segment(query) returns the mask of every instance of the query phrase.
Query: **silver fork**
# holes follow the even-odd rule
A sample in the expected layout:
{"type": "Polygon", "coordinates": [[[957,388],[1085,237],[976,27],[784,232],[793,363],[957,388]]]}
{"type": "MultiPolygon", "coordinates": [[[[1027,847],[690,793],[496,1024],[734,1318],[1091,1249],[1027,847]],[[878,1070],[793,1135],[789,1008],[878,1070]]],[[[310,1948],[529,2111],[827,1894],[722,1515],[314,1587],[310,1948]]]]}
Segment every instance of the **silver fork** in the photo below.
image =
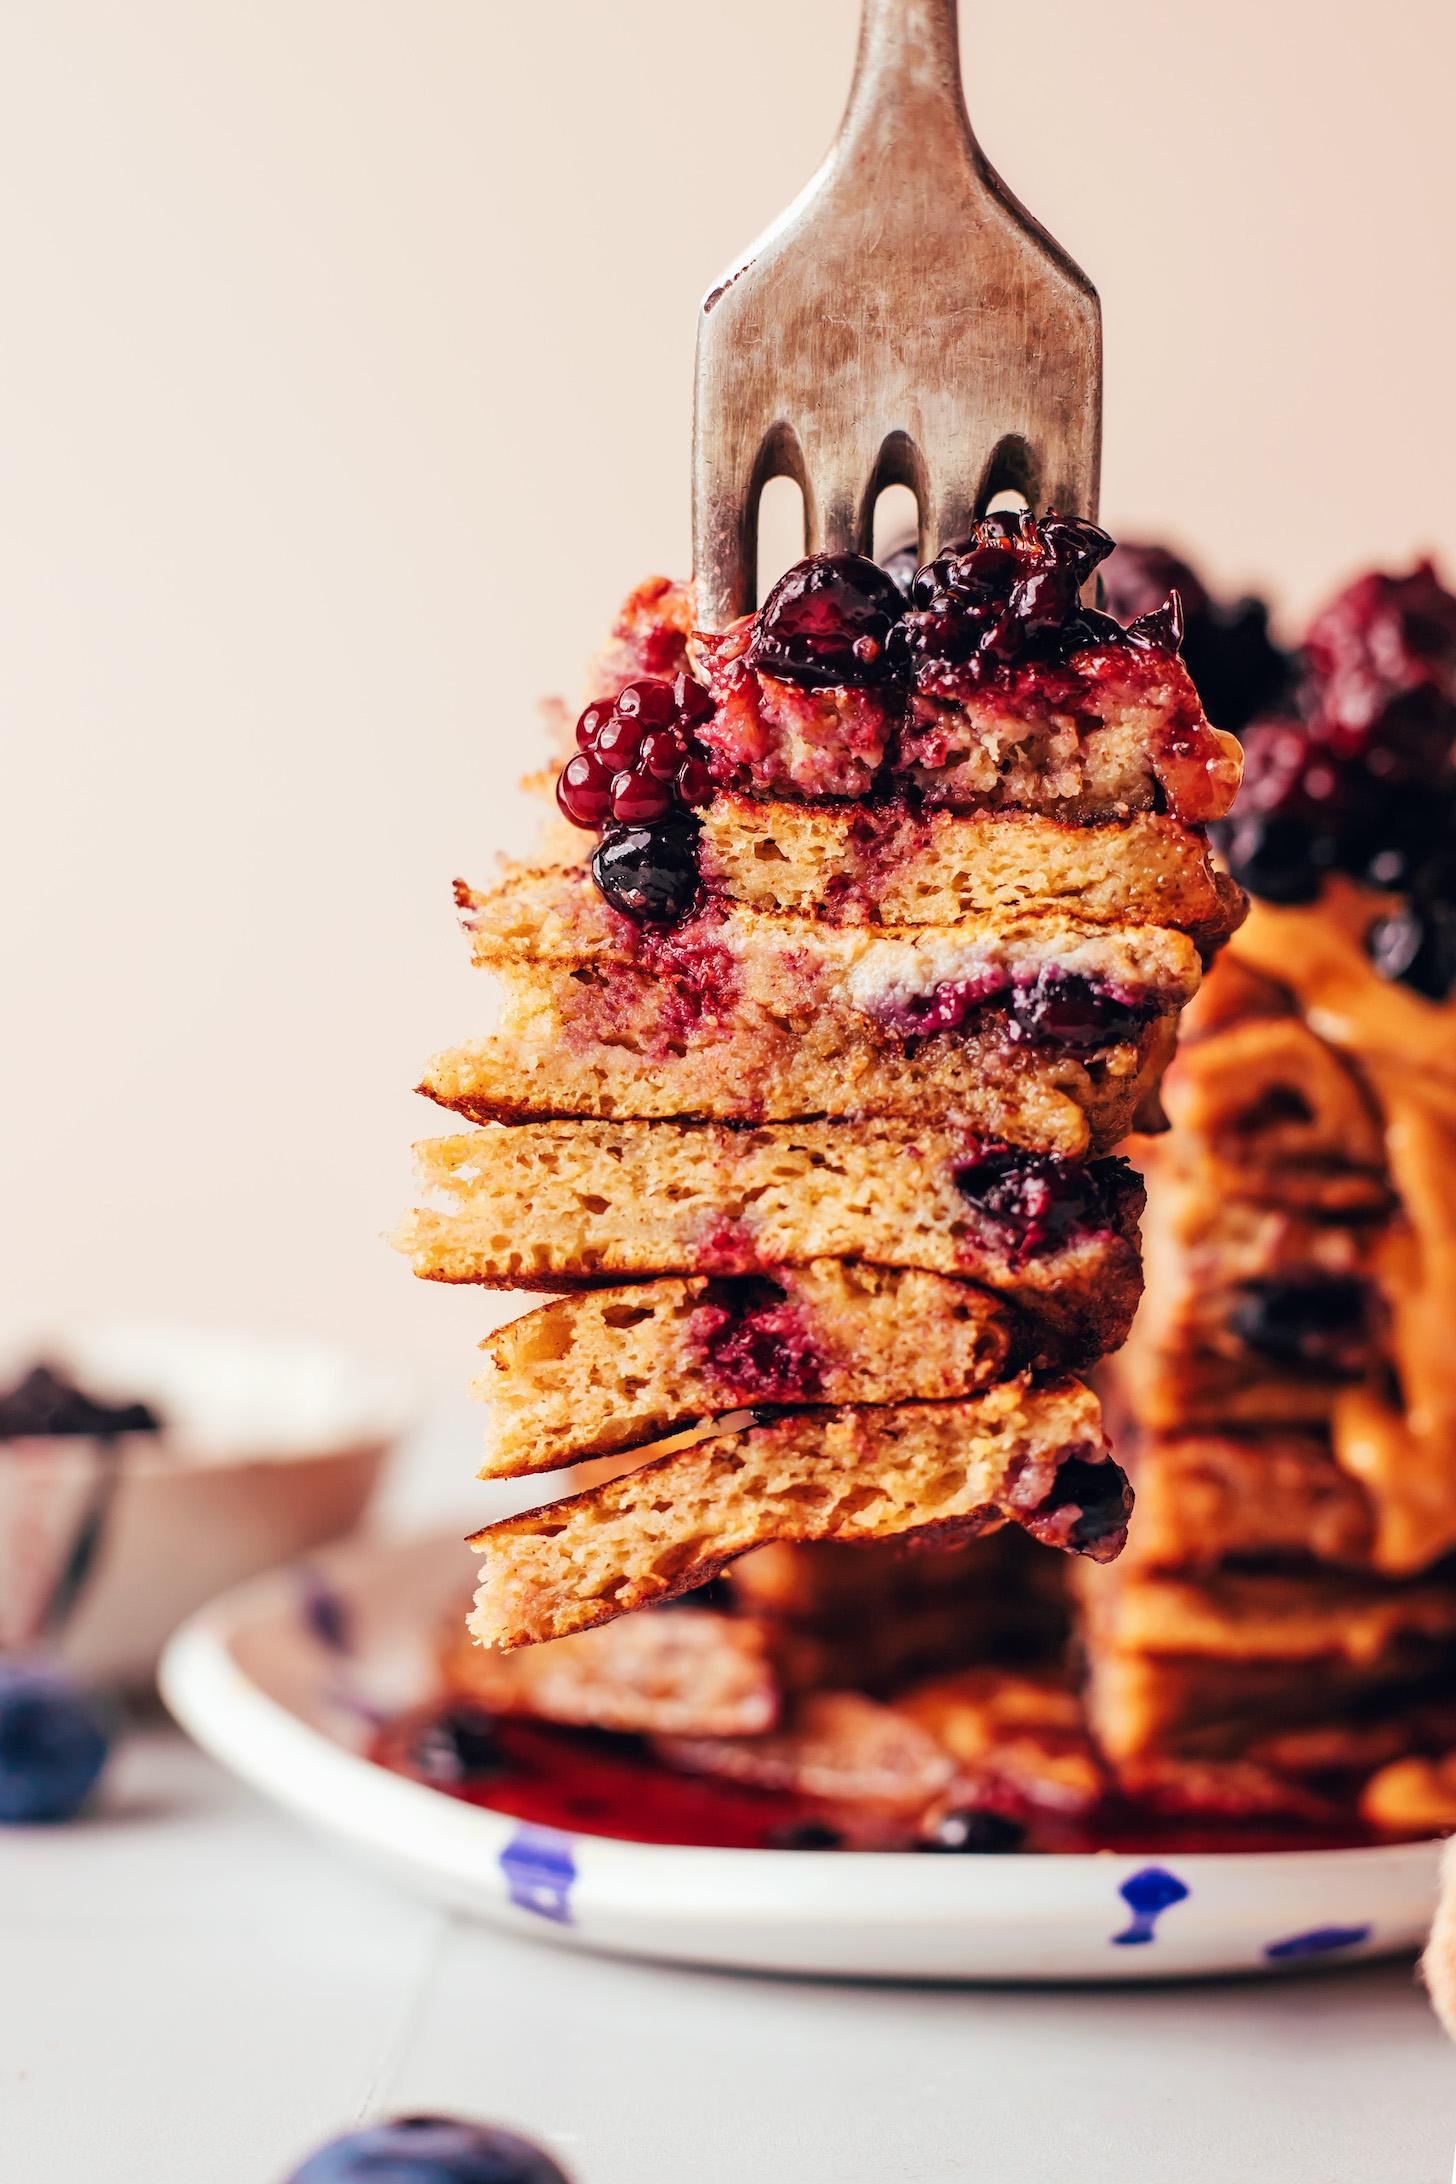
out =
{"type": "Polygon", "coordinates": [[[908,485],[917,499],[921,559],[962,536],[999,492],[1019,492],[1031,506],[1096,517],[1102,412],[1101,316],[1096,290],[991,169],[972,132],[961,89],[956,0],[864,0],[856,67],[846,111],[826,161],[802,194],[704,298],[698,330],[694,420],[693,527],[699,625],[716,630],[755,605],[758,501],[766,481],[787,474],[804,493],[806,551],[870,551],[875,500],[888,484],[908,485]]]}

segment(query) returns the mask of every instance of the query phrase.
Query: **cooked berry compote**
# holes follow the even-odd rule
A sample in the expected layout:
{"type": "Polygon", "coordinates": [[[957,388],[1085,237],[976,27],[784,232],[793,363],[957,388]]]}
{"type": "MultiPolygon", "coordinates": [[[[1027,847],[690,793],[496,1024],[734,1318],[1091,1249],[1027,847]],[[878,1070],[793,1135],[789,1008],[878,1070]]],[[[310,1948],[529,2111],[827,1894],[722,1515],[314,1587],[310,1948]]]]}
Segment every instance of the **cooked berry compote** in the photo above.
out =
{"type": "Polygon", "coordinates": [[[1297,686],[1288,711],[1256,721],[1247,729],[1244,789],[1230,819],[1217,829],[1217,839],[1236,877],[1255,894],[1282,905],[1314,902],[1327,874],[1338,872],[1395,898],[1368,928],[1367,951],[1376,971],[1432,1000],[1444,1000],[1456,985],[1456,600],[1426,561],[1401,578],[1372,572],[1348,587],[1313,622],[1304,643],[1297,686]]]}
{"type": "Polygon", "coordinates": [[[659,925],[677,922],[696,905],[699,889],[694,808],[706,800],[712,786],[692,731],[713,712],[710,695],[685,672],[670,681],[642,680],[626,684],[613,699],[593,701],[582,713],[576,726],[576,751],[563,768],[556,786],[557,805],[573,824],[602,834],[590,865],[597,887],[614,907],[642,922],[659,925]]]}
{"type": "MultiPolygon", "coordinates": [[[[602,836],[591,865],[598,887],[613,905],[644,924],[669,925],[689,914],[699,901],[697,813],[716,789],[872,805],[934,803],[958,792],[943,781],[948,716],[1000,678],[1012,678],[1022,708],[1096,706],[1098,689],[1159,677],[1158,656],[1177,654],[1184,632],[1176,590],[1127,625],[1082,604],[1082,590],[1114,545],[1106,533],[1079,519],[1023,512],[986,515],[966,537],[917,570],[903,547],[885,568],[855,553],[816,554],[794,564],[774,585],[759,610],[720,633],[696,632],[688,649],[693,671],[627,682],[585,708],[557,787],[557,803],[570,822],[602,836]]],[[[1180,763],[1196,789],[1219,753],[1181,748],[1179,722],[1170,721],[1162,760],[1169,779],[1180,763]]]]}
{"type": "Polygon", "coordinates": [[[1017,662],[1065,660],[1074,652],[1100,645],[1146,644],[1176,652],[1181,641],[1181,611],[1175,594],[1127,628],[1110,616],[1082,606],[1081,592],[1096,568],[1114,549],[1111,536],[1086,521],[1049,514],[1040,520],[1023,513],[986,515],[965,541],[942,552],[916,574],[910,588],[908,609],[894,630],[893,651],[913,685],[939,695],[958,694],[1017,662]]]}

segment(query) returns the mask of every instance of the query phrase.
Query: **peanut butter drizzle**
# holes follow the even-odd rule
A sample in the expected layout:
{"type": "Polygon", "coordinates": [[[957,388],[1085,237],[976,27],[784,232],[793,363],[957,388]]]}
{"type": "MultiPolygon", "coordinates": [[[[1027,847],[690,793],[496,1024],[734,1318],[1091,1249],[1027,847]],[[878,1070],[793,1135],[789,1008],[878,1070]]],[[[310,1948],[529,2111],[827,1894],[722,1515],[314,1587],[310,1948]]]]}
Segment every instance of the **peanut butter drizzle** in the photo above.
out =
{"type": "Polygon", "coordinates": [[[1374,1275],[1389,1314],[1388,1350],[1399,1382],[1399,1404],[1381,1387],[1366,1383],[1340,1393],[1332,1419],[1333,1453],[1340,1466],[1365,1486],[1377,1516],[1373,1564],[1391,1574],[1417,1570],[1456,1546],[1456,1004],[1432,1002],[1376,973],[1365,954],[1364,934],[1390,900],[1335,876],[1314,908],[1282,908],[1256,902],[1229,953],[1293,992],[1312,1030],[1358,1065],[1382,1113],[1387,1168],[1400,1206],[1375,1248],[1374,1275]]]}

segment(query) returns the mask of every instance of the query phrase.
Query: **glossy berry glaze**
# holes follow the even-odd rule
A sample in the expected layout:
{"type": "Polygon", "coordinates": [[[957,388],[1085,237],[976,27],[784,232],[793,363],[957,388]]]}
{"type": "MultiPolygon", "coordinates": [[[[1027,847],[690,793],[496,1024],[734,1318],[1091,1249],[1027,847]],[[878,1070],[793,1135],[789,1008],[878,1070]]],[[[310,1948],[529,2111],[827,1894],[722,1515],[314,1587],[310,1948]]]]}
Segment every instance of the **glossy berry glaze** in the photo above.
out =
{"type": "MultiPolygon", "coordinates": [[[[696,810],[716,787],[867,804],[978,801],[961,753],[947,770],[960,703],[992,688],[1029,730],[1055,708],[1096,719],[1095,693],[1105,681],[1114,706],[1135,698],[1145,681],[1166,721],[1157,773],[1164,788],[1180,779],[1193,821],[1227,757],[1200,724],[1186,675],[1181,684],[1193,715],[1183,722],[1165,687],[1183,632],[1176,594],[1127,627],[1081,604],[1081,588],[1113,542],[1089,523],[1026,514],[986,516],[962,544],[939,555],[908,582],[855,554],[813,555],[789,568],[754,614],[719,635],[697,633],[696,658],[707,688],[685,671],[616,685],[586,709],[556,793],[572,823],[603,834],[591,868],[606,899],[640,922],[665,926],[689,915],[698,902],[696,810]]],[[[640,631],[622,658],[648,657],[640,631]]]]}
{"type": "Polygon", "coordinates": [[[1425,562],[1403,578],[1370,573],[1349,587],[1312,623],[1303,649],[1300,679],[1288,712],[1254,722],[1247,731],[1244,790],[1216,838],[1235,876],[1255,895],[1283,905],[1316,901],[1327,873],[1338,872],[1394,898],[1370,924],[1366,950],[1379,973],[1436,1002],[1456,989],[1456,600],[1425,562]]]}
{"type": "Polygon", "coordinates": [[[909,609],[895,628],[893,656],[913,684],[945,694],[963,693],[1016,664],[1065,662],[1075,653],[1104,643],[1119,648],[1146,642],[1175,652],[1181,639],[1181,612],[1174,598],[1130,631],[1107,615],[1082,607],[1081,592],[1094,570],[1114,549],[1110,536],[1080,519],[1000,514],[982,518],[968,539],[940,554],[916,573],[910,588],[909,609]]]}
{"type": "MultiPolygon", "coordinates": [[[[660,1762],[644,1739],[463,1714],[458,1706],[406,1715],[382,1731],[369,1754],[379,1764],[458,1798],[537,1826],[636,1843],[799,1852],[854,1847],[857,1833],[853,1811],[809,1798],[676,1771],[660,1762]],[[463,1757],[452,1767],[441,1764],[440,1752],[459,1742],[463,1757]]],[[[1299,1850],[1353,1846],[1391,1839],[1367,1829],[1354,1813],[1353,1784],[1335,1785],[1325,1800],[1300,1799],[1289,1815],[1242,1810],[1229,1801],[1217,1808],[1172,1809],[1165,1798],[1140,1800],[1109,1792],[1090,1810],[1068,1812],[1036,1807],[1007,1783],[989,1779],[970,1800],[906,1828],[904,1850],[977,1855],[1029,1852],[1299,1850]]]]}

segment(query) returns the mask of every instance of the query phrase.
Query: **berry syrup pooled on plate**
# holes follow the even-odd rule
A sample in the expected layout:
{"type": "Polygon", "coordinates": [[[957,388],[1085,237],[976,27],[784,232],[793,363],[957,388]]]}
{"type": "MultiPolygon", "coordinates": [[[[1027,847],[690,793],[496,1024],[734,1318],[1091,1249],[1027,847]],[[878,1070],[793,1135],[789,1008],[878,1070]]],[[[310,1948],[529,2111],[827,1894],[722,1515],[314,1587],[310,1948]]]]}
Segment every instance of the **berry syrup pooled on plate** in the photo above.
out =
{"type": "Polygon", "coordinates": [[[834,1693],[833,1704],[856,1711],[841,1754],[814,1719],[814,1701],[798,1701],[802,1725],[760,1739],[662,1738],[490,1715],[464,1699],[404,1716],[381,1733],[370,1754],[383,1766],[462,1800],[537,1827],[640,1844],[785,1851],[869,1850],[980,1856],[1031,1853],[1255,1851],[1356,1847],[1402,1839],[1360,1813],[1358,1774],[1295,1783],[1253,1763],[1163,1762],[1124,1784],[1097,1762],[1071,1696],[1054,1671],[981,1671],[929,1680],[886,1702],[834,1693]],[[977,1760],[957,1769],[952,1756],[969,1718],[976,1722],[977,1760]],[[863,1763],[868,1718],[879,1733],[878,1772],[863,1763]],[[922,1718],[948,1740],[942,1751],[917,1726],[922,1718]],[[999,1706],[1005,1721],[987,1734],[981,1721],[999,1706]]]}

